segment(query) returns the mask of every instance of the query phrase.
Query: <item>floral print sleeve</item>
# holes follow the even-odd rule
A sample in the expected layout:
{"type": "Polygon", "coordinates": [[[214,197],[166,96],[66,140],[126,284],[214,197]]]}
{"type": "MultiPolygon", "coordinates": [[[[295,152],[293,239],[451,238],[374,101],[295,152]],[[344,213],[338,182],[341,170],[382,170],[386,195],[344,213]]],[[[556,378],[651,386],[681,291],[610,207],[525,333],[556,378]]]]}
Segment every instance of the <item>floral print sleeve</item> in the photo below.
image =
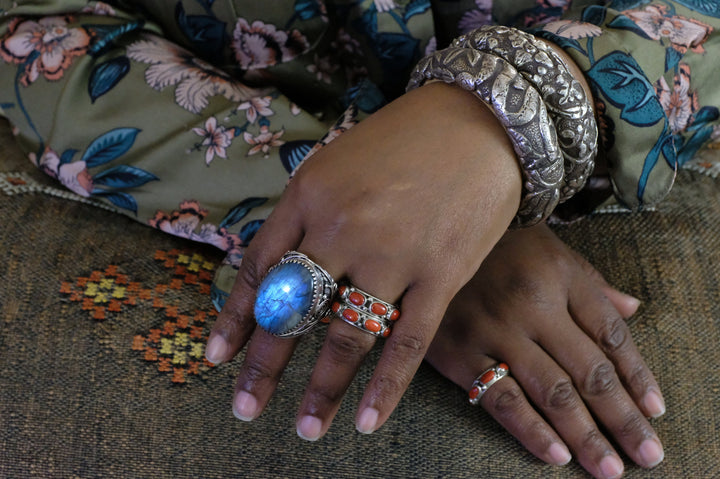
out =
{"type": "Polygon", "coordinates": [[[714,154],[720,149],[720,90],[713,78],[714,60],[720,53],[720,3],[708,0],[291,0],[194,0],[22,1],[0,0],[0,114],[9,119],[30,161],[79,196],[98,201],[162,231],[215,245],[228,253],[228,269],[219,270],[215,292],[219,304],[229,288],[244,249],[278,199],[293,171],[314,151],[403,92],[410,70],[422,56],[446,45],[455,35],[489,23],[519,26],[554,41],[569,52],[585,72],[593,90],[602,136],[602,148],[617,200],[633,209],[653,204],[667,195],[678,167],[683,166],[718,174],[720,162],[714,154]]]}

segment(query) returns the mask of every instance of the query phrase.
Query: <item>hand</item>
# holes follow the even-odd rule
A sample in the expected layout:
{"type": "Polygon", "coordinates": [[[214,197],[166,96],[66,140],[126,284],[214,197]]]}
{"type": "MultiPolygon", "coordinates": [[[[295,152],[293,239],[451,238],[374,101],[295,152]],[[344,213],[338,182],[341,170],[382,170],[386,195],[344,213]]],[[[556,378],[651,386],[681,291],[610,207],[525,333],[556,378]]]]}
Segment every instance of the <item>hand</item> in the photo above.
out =
{"type": "MultiPolygon", "coordinates": [[[[452,297],[468,281],[514,217],[521,195],[521,176],[510,141],[490,110],[464,90],[436,82],[404,95],[317,152],[300,168],[276,207],[246,251],[234,288],[210,335],[206,355],[211,362],[228,361],[250,341],[239,375],[233,405],[236,416],[247,421],[256,418],[267,404],[294,349],[297,340],[277,338],[254,326],[253,307],[257,288],[270,267],[288,250],[299,250],[328,271],[337,281],[345,277],[357,287],[386,301],[399,304],[402,314],[384,345],[383,352],[358,408],[355,427],[368,434],[381,426],[394,409],[418,367],[452,297]]],[[[314,441],[326,432],[354,375],[376,338],[338,319],[331,323],[298,412],[297,427],[300,436],[314,441]]],[[[309,334],[323,334],[317,329],[309,334]]]]}
{"type": "Polygon", "coordinates": [[[509,365],[510,375],[493,384],[481,398],[480,404],[531,452],[546,462],[559,465],[570,461],[569,447],[585,469],[598,478],[620,477],[623,470],[622,461],[593,418],[597,419],[604,429],[637,464],[652,468],[664,458],[661,443],[645,417],[656,417],[664,413],[665,408],[658,385],[636,348],[624,319],[632,315],[640,304],[637,300],[610,287],[590,264],[560,241],[545,224],[508,232],[488,256],[473,279],[453,299],[426,358],[441,373],[468,391],[476,376],[499,360],[509,365]]]}

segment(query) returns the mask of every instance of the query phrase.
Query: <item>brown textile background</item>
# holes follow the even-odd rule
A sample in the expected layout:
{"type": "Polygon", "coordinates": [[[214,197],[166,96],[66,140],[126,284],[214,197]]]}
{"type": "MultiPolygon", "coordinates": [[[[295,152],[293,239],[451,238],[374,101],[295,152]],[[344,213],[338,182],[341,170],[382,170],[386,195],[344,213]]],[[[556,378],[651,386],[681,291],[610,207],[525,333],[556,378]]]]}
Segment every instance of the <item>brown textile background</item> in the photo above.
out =
{"type": "MultiPolygon", "coordinates": [[[[163,234],[118,215],[69,200],[36,193],[5,195],[0,189],[0,242],[3,248],[0,281],[0,478],[75,477],[230,478],[234,477],[419,478],[564,478],[587,477],[575,463],[561,469],[541,464],[481,410],[467,406],[464,393],[424,364],[389,422],[372,436],[359,435],[353,427],[354,409],[380,350],[374,350],[352,387],[327,437],[313,444],[295,436],[294,413],[323,335],[309,335],[300,345],[267,412],[250,425],[234,419],[229,404],[238,361],[210,369],[195,361],[196,374],[180,371],[184,383],[173,382],[175,370],[190,366],[189,356],[174,358],[172,351],[187,349],[193,336],[206,334],[213,317],[195,322],[198,313],[212,311],[207,292],[208,279],[171,266],[183,261],[177,250],[196,253],[215,264],[222,258],[215,251],[163,234]],[[100,289],[119,286],[115,304],[87,288],[94,280],[100,289]],[[99,304],[105,317],[95,320],[99,304]]],[[[628,464],[627,477],[720,477],[720,319],[719,284],[720,186],[716,180],[683,171],[674,192],[658,212],[633,215],[597,215],[557,231],[601,270],[612,284],[642,299],[645,304],[631,322],[632,333],[663,388],[669,412],[653,423],[665,445],[666,460],[651,472],[628,464]]],[[[50,185],[16,150],[5,124],[0,127],[0,172],[21,171],[50,185]]]]}

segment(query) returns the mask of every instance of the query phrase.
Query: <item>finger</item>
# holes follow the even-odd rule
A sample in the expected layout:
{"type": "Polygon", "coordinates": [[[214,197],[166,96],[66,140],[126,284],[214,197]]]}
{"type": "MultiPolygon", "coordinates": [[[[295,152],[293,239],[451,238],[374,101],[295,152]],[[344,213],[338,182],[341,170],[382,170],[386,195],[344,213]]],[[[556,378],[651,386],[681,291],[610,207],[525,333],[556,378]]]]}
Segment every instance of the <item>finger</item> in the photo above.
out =
{"type": "Polygon", "coordinates": [[[296,429],[301,438],[312,441],[317,440],[325,434],[338,410],[343,397],[364,359],[375,343],[375,337],[335,317],[331,323],[297,414],[296,429]]]}
{"type": "Polygon", "coordinates": [[[540,346],[532,341],[511,345],[502,353],[512,365],[513,376],[533,403],[538,407],[584,468],[598,478],[612,478],[619,477],[623,471],[622,461],[611,445],[599,430],[581,398],[576,391],[571,378],[540,346]]]}
{"type": "MultiPolygon", "coordinates": [[[[563,465],[568,463],[572,457],[567,447],[557,434],[529,403],[527,398],[516,381],[510,374],[495,383],[481,396],[480,403],[487,412],[502,426],[517,439],[529,451],[541,460],[554,465],[563,465]]],[[[477,364],[476,374],[481,373],[498,363],[485,355],[477,364]]],[[[471,376],[466,376],[464,383],[466,390],[470,389],[475,378],[471,376]]]]}
{"type": "Polygon", "coordinates": [[[648,417],[659,417],[665,413],[665,405],[659,385],[637,348],[627,324],[614,306],[614,302],[600,291],[590,288],[578,289],[570,291],[568,308],[579,327],[594,341],[614,364],[618,374],[635,402],[648,417]]]}
{"type": "Polygon", "coordinates": [[[283,371],[287,365],[297,342],[297,339],[279,338],[266,332],[260,328],[256,328],[251,340],[244,360],[238,375],[233,402],[233,413],[239,420],[250,421],[258,417],[269,401],[277,386],[283,371]]]}
{"type": "Polygon", "coordinates": [[[356,416],[356,427],[360,433],[372,433],[385,422],[396,406],[418,368],[435,332],[449,301],[443,300],[436,287],[425,284],[416,284],[405,293],[401,306],[402,315],[394,326],[391,336],[387,338],[379,361],[373,375],[366,388],[356,416]]]}
{"type": "MultiPolygon", "coordinates": [[[[571,325],[551,332],[542,332],[539,339],[540,344],[571,377],[584,401],[599,421],[635,462],[645,467],[656,466],[663,458],[662,446],[657,436],[645,417],[625,389],[617,376],[612,362],[582,330],[572,323],[571,325]]],[[[614,314],[624,323],[617,312],[614,314]]]]}
{"type": "Polygon", "coordinates": [[[257,289],[270,267],[278,262],[284,253],[295,248],[302,238],[302,230],[298,217],[286,200],[287,196],[283,197],[255,236],[245,253],[231,293],[217,319],[209,336],[206,351],[206,359],[215,364],[231,360],[245,344],[256,327],[253,310],[257,289]]]}
{"type": "MultiPolygon", "coordinates": [[[[324,435],[331,423],[340,405],[343,396],[355,375],[363,360],[375,343],[375,336],[348,323],[337,317],[331,324],[299,409],[297,421],[297,433],[305,439],[315,440],[324,435]]],[[[408,284],[397,275],[377,274],[386,270],[385,264],[379,264],[373,258],[347,266],[347,275],[356,289],[354,293],[358,301],[371,301],[373,296],[395,304],[408,284]]],[[[308,238],[301,247],[313,249],[316,245],[308,238]]],[[[346,258],[353,258],[352,254],[339,257],[336,261],[342,261],[346,258]]]]}

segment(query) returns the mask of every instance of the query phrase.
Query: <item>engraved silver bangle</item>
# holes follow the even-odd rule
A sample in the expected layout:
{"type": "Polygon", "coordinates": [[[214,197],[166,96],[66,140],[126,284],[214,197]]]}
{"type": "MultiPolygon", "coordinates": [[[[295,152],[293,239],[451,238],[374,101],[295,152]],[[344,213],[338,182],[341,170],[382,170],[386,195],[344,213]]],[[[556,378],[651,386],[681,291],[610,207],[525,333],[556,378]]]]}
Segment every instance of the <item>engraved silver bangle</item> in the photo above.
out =
{"type": "Polygon", "coordinates": [[[580,83],[572,74],[566,63],[550,46],[527,33],[514,28],[502,26],[484,26],[455,39],[451,46],[459,48],[470,48],[489,53],[504,59],[522,74],[524,78],[534,86],[541,95],[556,129],[560,148],[564,157],[564,178],[560,193],[560,203],[568,199],[580,190],[592,173],[597,152],[598,133],[593,107],[580,83]]]}
{"type": "Polygon", "coordinates": [[[538,223],[550,215],[558,203],[564,174],[563,156],[558,145],[556,131],[539,92],[508,62],[497,56],[470,48],[450,47],[431,54],[420,61],[411,75],[407,91],[423,85],[427,80],[434,79],[455,84],[472,93],[490,107],[510,137],[523,173],[523,197],[512,226],[528,226],[538,223]]]}

